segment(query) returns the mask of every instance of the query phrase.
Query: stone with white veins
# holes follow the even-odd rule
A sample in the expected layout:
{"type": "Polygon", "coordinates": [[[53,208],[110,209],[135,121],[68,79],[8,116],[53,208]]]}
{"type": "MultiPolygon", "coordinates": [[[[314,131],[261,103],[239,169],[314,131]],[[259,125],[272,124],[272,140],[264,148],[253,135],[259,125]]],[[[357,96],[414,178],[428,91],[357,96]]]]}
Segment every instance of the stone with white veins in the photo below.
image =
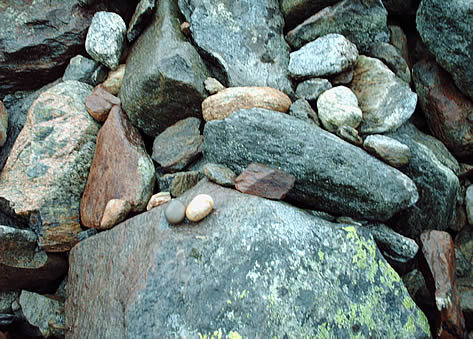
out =
{"type": "Polygon", "coordinates": [[[322,77],[340,73],[352,67],[358,58],[358,51],[356,46],[340,34],[328,34],[314,41],[307,44],[298,50],[290,54],[289,69],[290,76],[296,79],[304,79],[316,77],[322,77]]]}
{"type": "Polygon", "coordinates": [[[114,71],[118,67],[126,32],[126,26],[122,18],[116,13],[102,11],[96,13],[94,16],[87,35],[85,46],[87,52],[93,59],[102,63],[114,71]]]}
{"type": "Polygon", "coordinates": [[[360,123],[362,119],[362,112],[358,106],[358,101],[354,93],[348,88],[344,86],[338,86],[323,92],[320,96],[317,102],[318,116],[324,127],[329,131],[335,133],[339,127],[344,125],[356,128],[360,123]]]}
{"type": "Polygon", "coordinates": [[[399,127],[411,117],[414,112],[417,102],[417,94],[412,92],[408,84],[399,78],[384,64],[380,60],[360,55],[354,70],[354,78],[350,86],[358,99],[359,105],[363,113],[363,119],[360,126],[360,132],[369,134],[374,133],[382,133],[394,130],[399,127]]]}
{"type": "Polygon", "coordinates": [[[383,160],[389,164],[394,167],[400,167],[407,164],[412,156],[412,154],[408,146],[392,138],[382,135],[369,135],[365,140],[363,146],[369,153],[373,154],[379,158],[383,160]]]}

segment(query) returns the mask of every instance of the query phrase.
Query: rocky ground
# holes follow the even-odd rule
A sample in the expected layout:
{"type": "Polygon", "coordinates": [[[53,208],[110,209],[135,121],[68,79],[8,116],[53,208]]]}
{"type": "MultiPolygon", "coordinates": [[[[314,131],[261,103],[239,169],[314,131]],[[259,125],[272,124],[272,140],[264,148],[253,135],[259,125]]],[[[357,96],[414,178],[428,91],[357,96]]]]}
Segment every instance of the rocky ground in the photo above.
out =
{"type": "Polygon", "coordinates": [[[85,0],[18,0],[0,6],[0,322],[0,338],[400,338],[473,338],[473,44],[473,2],[462,0],[145,0],[137,1],[85,0]]]}

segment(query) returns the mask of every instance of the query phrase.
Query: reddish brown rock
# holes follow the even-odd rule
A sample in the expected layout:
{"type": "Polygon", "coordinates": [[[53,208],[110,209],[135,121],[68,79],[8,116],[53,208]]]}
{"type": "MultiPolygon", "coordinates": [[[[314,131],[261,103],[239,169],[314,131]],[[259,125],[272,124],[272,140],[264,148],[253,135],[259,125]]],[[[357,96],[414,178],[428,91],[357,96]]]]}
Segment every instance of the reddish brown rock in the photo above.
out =
{"type": "Polygon", "coordinates": [[[233,87],[222,90],[206,99],[202,103],[202,108],[203,116],[206,121],[217,120],[222,120],[226,118],[236,111],[242,109],[261,108],[285,113],[288,111],[292,103],[290,98],[285,94],[278,90],[268,87],[233,87]]]}
{"type": "Polygon", "coordinates": [[[271,199],[279,200],[284,198],[294,185],[295,181],[294,176],[259,163],[251,163],[235,180],[235,185],[236,189],[243,193],[254,195],[271,199]]]}
{"type": "Polygon", "coordinates": [[[460,296],[457,288],[455,252],[451,236],[446,232],[433,230],[425,232],[420,235],[424,263],[423,272],[427,286],[431,292],[435,299],[435,303],[438,311],[435,321],[436,328],[435,332],[438,338],[463,338],[465,331],[465,323],[460,304],[460,296]]]}
{"type": "Polygon", "coordinates": [[[97,146],[92,166],[87,181],[86,187],[80,204],[81,220],[86,227],[99,228],[106,205],[112,199],[120,199],[128,201],[131,206],[131,211],[138,212],[143,211],[153,191],[155,175],[152,161],[146,152],[143,140],[138,130],[130,124],[126,116],[119,106],[114,106],[110,112],[109,116],[97,136],[97,146]]]}
{"type": "Polygon", "coordinates": [[[0,147],[2,147],[5,143],[7,138],[8,124],[8,114],[6,109],[2,101],[0,101],[0,147]]]}
{"type": "Polygon", "coordinates": [[[90,95],[86,98],[85,105],[89,113],[96,121],[101,122],[105,121],[113,105],[120,105],[121,102],[120,99],[109,93],[102,85],[98,85],[90,95]]]}
{"type": "Polygon", "coordinates": [[[433,135],[444,143],[454,155],[464,158],[473,156],[473,102],[459,91],[455,86],[451,77],[447,72],[442,69],[432,60],[423,60],[414,65],[413,72],[413,79],[419,99],[420,105],[423,111],[429,127],[433,135]]]}

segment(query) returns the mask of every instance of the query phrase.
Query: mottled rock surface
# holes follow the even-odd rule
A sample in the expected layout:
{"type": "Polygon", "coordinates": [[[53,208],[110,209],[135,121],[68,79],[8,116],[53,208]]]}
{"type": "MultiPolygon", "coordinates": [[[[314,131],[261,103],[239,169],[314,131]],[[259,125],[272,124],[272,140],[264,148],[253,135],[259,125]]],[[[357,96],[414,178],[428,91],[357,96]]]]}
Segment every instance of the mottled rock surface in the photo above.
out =
{"type": "Polygon", "coordinates": [[[111,71],[108,75],[107,79],[102,83],[102,85],[107,91],[113,95],[117,96],[119,94],[123,80],[124,75],[125,73],[126,67],[125,63],[118,66],[118,67],[115,71],[111,71]]]}
{"type": "Polygon", "coordinates": [[[193,187],[198,183],[200,176],[199,172],[195,171],[188,171],[186,172],[179,172],[170,174],[166,174],[158,178],[159,186],[162,191],[166,191],[170,192],[172,197],[178,197],[188,190],[193,187]]]}
{"type": "Polygon", "coordinates": [[[267,87],[232,87],[219,91],[218,93],[208,97],[202,103],[202,112],[203,116],[206,121],[217,120],[222,120],[226,118],[236,111],[242,109],[261,108],[276,111],[287,112],[292,103],[290,98],[282,92],[273,88],[267,87]]]}
{"type": "Polygon", "coordinates": [[[289,48],[282,34],[284,22],[279,6],[279,0],[262,0],[258,1],[246,0],[233,1],[219,0],[179,0],[179,6],[186,19],[189,23],[193,41],[213,62],[224,80],[227,87],[247,86],[272,87],[290,95],[293,90],[287,75],[287,68],[289,60],[289,48]]]}
{"type": "Polygon", "coordinates": [[[392,45],[388,43],[381,42],[377,44],[373,45],[369,52],[369,55],[380,60],[385,64],[401,79],[408,83],[412,82],[411,81],[411,75],[409,67],[406,61],[401,54],[401,51],[392,45]]]}
{"type": "Polygon", "coordinates": [[[4,146],[7,140],[8,130],[8,119],[9,121],[8,113],[2,101],[0,101],[0,147],[4,146]]]}
{"type": "Polygon", "coordinates": [[[381,133],[396,129],[409,119],[414,112],[417,102],[417,97],[416,93],[412,92],[408,84],[395,76],[393,72],[385,65],[380,60],[364,56],[360,56],[356,65],[354,77],[350,87],[356,95],[358,99],[359,105],[363,113],[363,120],[360,127],[361,133],[381,133]]]}
{"type": "MultiPolygon", "coordinates": [[[[65,81],[70,80],[74,80],[86,83],[90,85],[94,86],[98,84],[93,78],[95,73],[101,64],[98,62],[87,58],[81,55],[77,55],[70,60],[69,64],[66,69],[62,78],[64,82],[65,81]]],[[[102,81],[105,79],[95,79],[98,80],[102,81]]]]}
{"type": "Polygon", "coordinates": [[[316,107],[316,103],[319,96],[325,91],[333,87],[327,79],[319,78],[311,78],[313,79],[306,80],[298,84],[296,90],[296,97],[305,99],[315,107],[316,107]]]}
{"type": "Polygon", "coordinates": [[[338,128],[335,133],[337,136],[346,141],[354,145],[358,146],[362,146],[363,142],[363,140],[360,136],[357,129],[350,126],[345,125],[338,127],[338,128]]]}
{"type": "Polygon", "coordinates": [[[126,69],[120,93],[123,108],[133,124],[149,136],[154,137],[167,128],[177,122],[188,117],[202,118],[201,103],[207,95],[204,86],[204,81],[210,75],[203,61],[193,46],[187,41],[180,31],[178,18],[179,11],[174,0],[159,0],[150,25],[134,45],[128,57],[126,69]]]}
{"type": "Polygon", "coordinates": [[[465,204],[468,221],[469,224],[473,225],[473,185],[469,185],[466,191],[465,200],[465,204]]]}
{"type": "Polygon", "coordinates": [[[171,201],[171,197],[170,192],[159,192],[151,197],[147,205],[147,211],[151,210],[151,209],[161,205],[163,205],[171,201]]]}
{"type": "Polygon", "coordinates": [[[109,93],[103,86],[100,85],[95,87],[93,92],[86,98],[85,103],[86,109],[97,122],[103,122],[106,120],[109,113],[113,105],[120,105],[121,103],[120,99],[109,93]]]}
{"type": "Polygon", "coordinates": [[[131,19],[126,32],[126,36],[129,42],[134,41],[138,37],[149,22],[151,18],[153,11],[155,8],[156,0],[141,0],[138,4],[134,13],[131,19]]]}
{"type": "Polygon", "coordinates": [[[203,174],[211,181],[220,185],[227,187],[234,187],[235,183],[236,174],[231,170],[225,166],[213,163],[208,163],[204,165],[203,174]]]}
{"type": "Polygon", "coordinates": [[[40,246],[48,251],[65,251],[70,249],[76,241],[76,236],[81,230],[79,220],[79,207],[80,197],[83,191],[95,149],[95,141],[98,130],[98,125],[85,109],[84,102],[92,90],[92,86],[76,81],[68,81],[59,84],[41,94],[35,101],[29,110],[27,122],[17,139],[0,177],[0,194],[4,213],[29,217],[29,225],[40,236],[39,240],[40,246]]]}
{"type": "Polygon", "coordinates": [[[387,337],[429,338],[429,330],[426,318],[410,298],[399,277],[381,256],[369,234],[353,226],[339,226],[308,214],[290,205],[243,194],[204,181],[181,198],[187,204],[196,194],[211,194],[215,201],[215,211],[198,224],[186,223],[178,227],[171,227],[164,218],[164,205],[129,220],[113,229],[82,242],[70,252],[71,267],[66,305],[67,338],[100,337],[114,338],[133,337],[194,337],[221,333],[223,337],[240,336],[246,338],[282,336],[308,337],[325,337],[330,334],[343,338],[351,335],[387,337]],[[102,260],[97,260],[97,248],[108,248],[100,254],[102,260]]]}
{"type": "Polygon", "coordinates": [[[151,159],[146,152],[142,138],[138,130],[132,126],[119,106],[113,106],[106,121],[97,136],[97,147],[84,192],[80,203],[81,219],[84,226],[100,229],[100,225],[106,205],[110,199],[121,199],[130,202],[132,212],[140,212],[145,210],[147,203],[153,192],[155,180],[155,170],[151,159]]]}
{"type": "Polygon", "coordinates": [[[241,173],[251,162],[258,162],[281,170],[295,176],[296,184],[287,197],[309,207],[347,216],[378,220],[387,220],[395,213],[408,207],[416,201],[418,196],[414,183],[403,174],[369,155],[365,152],[316,126],[307,123],[282,113],[257,109],[238,111],[225,120],[208,122],[204,129],[204,143],[203,152],[206,160],[226,165],[237,173],[241,173]]]}
{"type": "Polygon", "coordinates": [[[412,156],[411,152],[408,146],[392,138],[382,135],[368,135],[364,141],[363,146],[367,151],[394,167],[400,167],[406,165],[409,161],[412,156]]]}
{"type": "Polygon", "coordinates": [[[320,124],[318,116],[307,100],[303,99],[297,99],[291,106],[289,110],[289,115],[310,123],[317,124],[315,125],[320,126],[320,124]]]}

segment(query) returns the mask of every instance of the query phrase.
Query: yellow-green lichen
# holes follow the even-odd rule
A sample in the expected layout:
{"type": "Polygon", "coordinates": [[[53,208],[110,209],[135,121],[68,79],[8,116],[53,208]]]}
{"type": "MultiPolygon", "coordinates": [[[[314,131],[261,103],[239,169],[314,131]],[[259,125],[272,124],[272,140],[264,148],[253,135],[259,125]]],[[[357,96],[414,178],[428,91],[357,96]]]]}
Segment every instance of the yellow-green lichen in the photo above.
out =
{"type": "Polygon", "coordinates": [[[411,298],[407,296],[406,296],[403,301],[403,305],[409,310],[415,306],[414,302],[413,302],[412,298],[411,298]]]}
{"type": "Polygon", "coordinates": [[[228,335],[227,336],[228,339],[242,339],[242,337],[239,333],[234,331],[230,331],[228,335]]]}
{"type": "Polygon", "coordinates": [[[319,250],[318,252],[318,256],[320,260],[320,261],[324,261],[325,255],[325,253],[319,250]]]}
{"type": "Polygon", "coordinates": [[[375,281],[376,274],[378,270],[378,266],[375,261],[376,255],[376,246],[374,242],[365,243],[359,236],[354,226],[347,226],[342,228],[347,232],[347,239],[352,240],[356,248],[356,253],[353,257],[352,262],[357,265],[360,269],[364,270],[368,270],[367,273],[368,279],[371,283],[375,281]]]}

